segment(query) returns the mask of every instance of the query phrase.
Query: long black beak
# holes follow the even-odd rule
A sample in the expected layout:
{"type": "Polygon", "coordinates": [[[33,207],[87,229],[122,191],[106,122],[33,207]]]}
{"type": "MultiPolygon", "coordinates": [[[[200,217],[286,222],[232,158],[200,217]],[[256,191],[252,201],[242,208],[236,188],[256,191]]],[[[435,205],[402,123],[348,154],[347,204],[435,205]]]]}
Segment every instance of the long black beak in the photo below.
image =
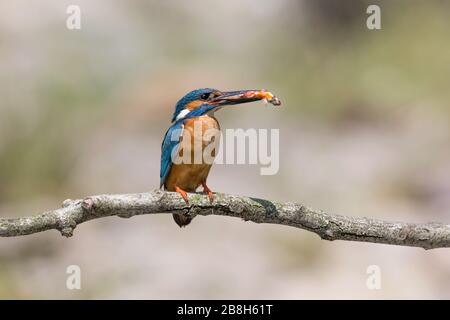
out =
{"type": "Polygon", "coordinates": [[[251,102],[262,100],[267,100],[268,102],[278,106],[281,105],[281,101],[271,93],[265,90],[240,90],[238,91],[233,91],[223,92],[220,96],[216,97],[209,101],[210,104],[213,104],[218,106],[233,105],[251,102]]]}

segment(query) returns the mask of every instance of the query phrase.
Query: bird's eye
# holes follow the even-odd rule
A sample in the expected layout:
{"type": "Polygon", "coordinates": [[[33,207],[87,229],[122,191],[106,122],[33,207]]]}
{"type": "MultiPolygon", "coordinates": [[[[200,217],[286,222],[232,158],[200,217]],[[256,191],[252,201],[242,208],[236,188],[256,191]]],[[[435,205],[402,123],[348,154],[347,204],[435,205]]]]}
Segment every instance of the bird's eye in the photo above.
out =
{"type": "Polygon", "coordinates": [[[205,93],[201,95],[201,99],[203,100],[207,100],[210,96],[210,93],[205,93]]]}

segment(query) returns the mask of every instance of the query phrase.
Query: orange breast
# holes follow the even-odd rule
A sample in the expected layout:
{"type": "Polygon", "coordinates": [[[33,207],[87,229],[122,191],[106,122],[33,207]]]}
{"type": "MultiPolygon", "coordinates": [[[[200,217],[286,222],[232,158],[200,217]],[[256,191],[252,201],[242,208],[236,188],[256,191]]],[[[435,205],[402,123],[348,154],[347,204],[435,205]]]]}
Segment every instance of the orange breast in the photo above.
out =
{"type": "Polygon", "coordinates": [[[220,141],[218,134],[220,127],[215,117],[205,115],[203,116],[189,119],[185,121],[182,139],[180,145],[181,149],[179,155],[182,159],[180,164],[173,164],[165,183],[165,190],[174,191],[176,186],[188,192],[194,192],[202,183],[206,181],[208,175],[220,141]],[[205,154],[210,155],[210,160],[204,157],[205,154]]]}

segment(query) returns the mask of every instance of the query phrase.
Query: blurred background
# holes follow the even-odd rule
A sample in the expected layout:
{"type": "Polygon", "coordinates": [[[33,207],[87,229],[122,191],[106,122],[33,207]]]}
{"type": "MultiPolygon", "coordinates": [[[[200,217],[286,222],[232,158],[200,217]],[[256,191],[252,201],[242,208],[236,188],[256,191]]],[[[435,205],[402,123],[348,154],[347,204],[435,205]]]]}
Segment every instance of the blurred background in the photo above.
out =
{"type": "MultiPolygon", "coordinates": [[[[283,108],[269,108],[258,102],[217,113],[222,128],[280,128],[280,172],[275,176],[261,176],[257,165],[215,165],[211,172],[208,185],[216,191],[283,201],[298,201],[333,213],[415,222],[450,221],[450,36],[449,1],[274,1],[158,1],[18,0],[0,2],[0,217],[24,216],[59,207],[65,198],[80,198],[92,194],[141,192],[159,187],[160,144],[178,99],[192,89],[211,86],[224,90],[265,87],[280,96],[283,108]],[[382,29],[371,31],[366,26],[368,4],[378,4],[381,8],[382,29]],[[66,29],[66,8],[73,3],[81,7],[81,30],[66,29]]],[[[126,220],[112,217],[79,225],[71,239],[64,239],[56,230],[17,238],[0,238],[0,299],[51,298],[245,298],[297,299],[302,298],[450,298],[450,251],[443,249],[433,250],[349,242],[327,242],[305,231],[278,225],[259,225],[227,217],[197,217],[190,226],[180,231],[169,215],[147,215],[126,220]],[[66,290],[66,267],[73,264],[81,266],[82,290],[66,290]],[[369,290],[366,286],[368,265],[378,265],[381,270],[381,290],[369,290]]]]}

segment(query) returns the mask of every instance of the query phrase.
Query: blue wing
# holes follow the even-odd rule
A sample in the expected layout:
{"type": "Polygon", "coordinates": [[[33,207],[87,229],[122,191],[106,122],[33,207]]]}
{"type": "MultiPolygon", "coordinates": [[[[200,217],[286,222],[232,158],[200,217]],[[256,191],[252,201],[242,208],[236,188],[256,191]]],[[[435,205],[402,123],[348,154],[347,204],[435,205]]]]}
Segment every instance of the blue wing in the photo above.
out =
{"type": "Polygon", "coordinates": [[[172,166],[172,155],[178,148],[181,136],[182,136],[183,124],[186,119],[203,115],[218,107],[216,106],[207,104],[203,104],[198,108],[189,112],[185,117],[175,122],[168,130],[166,134],[162,143],[162,147],[160,175],[160,187],[162,187],[166,180],[172,166]]]}
{"type": "Polygon", "coordinates": [[[169,128],[165,135],[161,148],[162,153],[161,154],[160,180],[160,187],[163,186],[171,168],[172,164],[172,159],[171,157],[173,152],[175,152],[178,147],[182,133],[183,125],[183,121],[177,121],[169,128]]]}

